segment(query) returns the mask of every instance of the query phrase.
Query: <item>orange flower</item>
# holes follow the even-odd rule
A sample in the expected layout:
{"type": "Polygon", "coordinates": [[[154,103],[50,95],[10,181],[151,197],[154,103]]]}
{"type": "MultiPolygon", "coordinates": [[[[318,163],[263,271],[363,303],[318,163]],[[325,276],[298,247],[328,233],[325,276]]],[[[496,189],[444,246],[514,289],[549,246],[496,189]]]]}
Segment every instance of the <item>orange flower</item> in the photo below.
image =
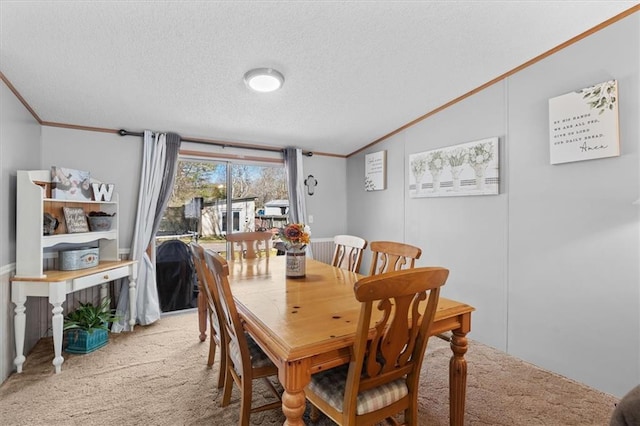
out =
{"type": "Polygon", "coordinates": [[[292,224],[289,224],[279,231],[279,235],[282,240],[287,243],[292,244],[308,244],[310,241],[310,231],[309,227],[301,223],[296,223],[292,224]]]}

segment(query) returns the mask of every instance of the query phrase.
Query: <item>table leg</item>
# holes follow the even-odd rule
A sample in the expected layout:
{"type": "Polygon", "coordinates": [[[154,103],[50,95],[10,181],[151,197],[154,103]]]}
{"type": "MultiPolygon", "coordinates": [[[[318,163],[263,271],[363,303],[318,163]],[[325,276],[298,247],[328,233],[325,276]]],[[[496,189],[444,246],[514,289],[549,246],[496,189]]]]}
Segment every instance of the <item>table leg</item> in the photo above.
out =
{"type": "Polygon", "coordinates": [[[103,303],[104,303],[104,301],[108,299],[109,295],[108,287],[108,283],[103,283],[105,284],[101,284],[99,292],[100,292],[100,302],[103,303]]]}
{"type": "Polygon", "coordinates": [[[207,327],[207,302],[204,295],[202,291],[199,291],[197,299],[198,314],[199,324],[199,331],[200,333],[199,338],[201,342],[205,341],[207,337],[206,331],[207,327]]]}
{"type": "Polygon", "coordinates": [[[49,284],[49,303],[53,306],[52,313],[52,329],[54,348],[54,356],[53,363],[55,370],[55,374],[60,373],[62,365],[64,361],[62,354],[63,328],[64,317],[62,313],[63,311],[62,305],[66,299],[65,282],[57,282],[49,284]]]}
{"type": "Polygon", "coordinates": [[[25,308],[26,300],[26,296],[19,290],[18,285],[13,284],[12,289],[12,301],[16,306],[14,312],[15,312],[14,321],[14,332],[16,353],[16,357],[14,361],[18,373],[22,373],[22,366],[26,359],[24,355],[24,344],[26,324],[25,308]]]}
{"type": "Polygon", "coordinates": [[[133,331],[135,326],[137,313],[136,310],[137,305],[136,294],[137,265],[138,264],[134,264],[130,266],[129,285],[129,305],[130,316],[129,321],[130,331],[133,331]]]}
{"type": "Polygon", "coordinates": [[[300,426],[305,424],[302,419],[305,409],[306,399],[304,389],[311,379],[308,359],[294,362],[287,362],[279,370],[279,379],[285,389],[282,396],[282,409],[286,419],[283,426],[300,426]]]}
{"type": "Polygon", "coordinates": [[[463,426],[464,422],[465,403],[466,393],[467,365],[464,355],[467,351],[468,347],[466,333],[459,330],[453,330],[453,333],[450,346],[453,354],[450,360],[450,426],[463,426]]]}
{"type": "Polygon", "coordinates": [[[54,348],[54,355],[53,364],[55,368],[55,374],[60,373],[62,365],[64,361],[62,354],[63,327],[62,302],[52,302],[53,307],[52,312],[53,315],[52,320],[52,325],[54,348]]]}

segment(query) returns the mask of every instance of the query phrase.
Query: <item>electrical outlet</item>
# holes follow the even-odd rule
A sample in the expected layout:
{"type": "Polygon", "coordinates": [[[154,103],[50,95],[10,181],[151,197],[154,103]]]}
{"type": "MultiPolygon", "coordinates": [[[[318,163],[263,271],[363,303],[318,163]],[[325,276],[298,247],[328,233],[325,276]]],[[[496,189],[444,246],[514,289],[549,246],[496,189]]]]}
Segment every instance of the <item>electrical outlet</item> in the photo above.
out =
{"type": "Polygon", "coordinates": [[[312,224],[314,220],[313,215],[308,215],[308,220],[309,224],[312,224]]]}

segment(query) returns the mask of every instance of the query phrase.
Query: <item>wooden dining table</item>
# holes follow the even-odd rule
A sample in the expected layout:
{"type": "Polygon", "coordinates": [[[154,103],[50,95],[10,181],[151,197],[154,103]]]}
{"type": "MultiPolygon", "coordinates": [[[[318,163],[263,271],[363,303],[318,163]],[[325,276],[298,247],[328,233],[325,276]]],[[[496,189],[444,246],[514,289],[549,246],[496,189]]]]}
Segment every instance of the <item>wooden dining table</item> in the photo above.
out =
{"type": "MultiPolygon", "coordinates": [[[[278,377],[284,389],[282,397],[282,408],[285,418],[284,425],[304,425],[302,417],[305,410],[305,388],[310,381],[311,375],[349,362],[360,311],[360,303],[354,298],[353,285],[363,276],[311,259],[306,259],[306,276],[302,278],[286,278],[285,255],[260,259],[229,262],[231,289],[240,315],[247,331],[275,364],[278,368],[278,377]]],[[[450,389],[450,425],[463,426],[465,401],[467,366],[463,355],[468,351],[466,334],[470,331],[472,306],[440,297],[431,335],[452,331],[449,381],[450,389]]]]}

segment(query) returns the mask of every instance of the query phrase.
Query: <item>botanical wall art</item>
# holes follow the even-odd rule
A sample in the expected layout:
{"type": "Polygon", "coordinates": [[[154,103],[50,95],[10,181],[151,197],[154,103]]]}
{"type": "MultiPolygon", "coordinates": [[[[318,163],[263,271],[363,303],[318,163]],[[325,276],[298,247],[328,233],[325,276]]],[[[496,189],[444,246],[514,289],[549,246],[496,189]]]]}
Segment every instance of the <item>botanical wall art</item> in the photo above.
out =
{"type": "Polygon", "coordinates": [[[476,141],[409,155],[409,193],[411,198],[452,196],[487,195],[499,194],[499,137],[493,137],[476,141]]]}
{"type": "Polygon", "coordinates": [[[609,157],[619,156],[618,97],[617,80],[611,80],[589,87],[549,99],[550,164],[555,164],[609,157]]]}
{"type": "Polygon", "coordinates": [[[386,150],[365,155],[365,191],[371,191],[382,190],[386,188],[386,150]]]}

